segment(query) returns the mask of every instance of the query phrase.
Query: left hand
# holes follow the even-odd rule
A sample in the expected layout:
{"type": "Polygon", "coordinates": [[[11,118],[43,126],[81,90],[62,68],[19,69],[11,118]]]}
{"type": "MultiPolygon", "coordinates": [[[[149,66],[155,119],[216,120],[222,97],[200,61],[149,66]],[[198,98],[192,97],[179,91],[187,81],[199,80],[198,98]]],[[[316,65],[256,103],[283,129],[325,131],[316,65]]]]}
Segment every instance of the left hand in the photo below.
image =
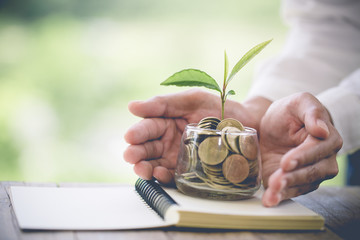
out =
{"type": "Polygon", "coordinates": [[[292,95],[274,102],[269,108],[261,121],[259,135],[260,133],[260,145],[262,161],[262,170],[264,185],[266,189],[262,201],[265,206],[276,206],[280,201],[304,194],[317,189],[322,181],[332,178],[338,174],[338,167],[336,159],[336,155],[342,146],[342,139],[332,123],[331,118],[326,108],[312,95],[308,93],[301,93],[292,95]]]}
{"type": "MultiPolygon", "coordinates": [[[[220,117],[221,109],[220,98],[216,95],[197,89],[177,93],[154,97],[146,101],[134,101],[129,104],[129,109],[134,115],[145,118],[131,127],[124,136],[125,140],[130,144],[124,153],[124,160],[134,165],[134,171],[141,178],[149,180],[153,177],[163,184],[169,184],[174,182],[175,169],[182,135],[186,125],[190,123],[198,123],[202,118],[210,116],[220,117]]],[[[255,123],[259,124],[252,115],[252,111],[247,111],[246,108],[239,103],[234,101],[227,101],[225,116],[238,119],[248,126],[255,123]]]]}

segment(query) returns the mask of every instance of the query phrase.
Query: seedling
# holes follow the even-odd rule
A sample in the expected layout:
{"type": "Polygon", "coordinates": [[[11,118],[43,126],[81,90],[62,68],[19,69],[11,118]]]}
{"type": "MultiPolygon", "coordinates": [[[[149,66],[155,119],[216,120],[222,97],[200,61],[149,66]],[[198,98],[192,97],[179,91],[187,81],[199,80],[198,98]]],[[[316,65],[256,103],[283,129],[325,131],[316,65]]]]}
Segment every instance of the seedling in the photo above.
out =
{"type": "Polygon", "coordinates": [[[220,93],[221,103],[221,119],[224,119],[224,108],[226,100],[229,95],[235,95],[235,91],[231,90],[227,91],[227,87],[230,82],[239,71],[242,68],[254,57],[268,45],[272,40],[268,40],[257,45],[247,52],[236,64],[228,76],[228,70],[229,66],[226,51],[224,53],[225,62],[224,71],[224,77],[222,89],[219,86],[216,80],[209,75],[203,71],[195,69],[185,69],[178,72],[174,74],[167,79],[160,84],[162,85],[188,86],[205,87],[214,90],[218,91],[220,93]]]}

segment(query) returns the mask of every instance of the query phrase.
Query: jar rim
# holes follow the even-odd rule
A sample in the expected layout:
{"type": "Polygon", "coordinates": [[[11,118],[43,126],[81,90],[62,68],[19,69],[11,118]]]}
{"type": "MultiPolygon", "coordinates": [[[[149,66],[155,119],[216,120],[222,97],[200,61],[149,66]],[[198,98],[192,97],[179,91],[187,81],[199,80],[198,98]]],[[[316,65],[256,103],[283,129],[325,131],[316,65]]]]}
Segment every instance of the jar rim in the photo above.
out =
{"type": "MultiPolygon", "coordinates": [[[[222,132],[221,130],[214,129],[200,128],[197,123],[191,123],[186,125],[186,129],[189,129],[195,131],[203,131],[205,130],[219,134],[223,133],[222,132]]],[[[253,128],[244,126],[245,131],[242,131],[234,133],[230,133],[228,134],[240,135],[249,134],[253,135],[257,135],[257,130],[253,128]]]]}

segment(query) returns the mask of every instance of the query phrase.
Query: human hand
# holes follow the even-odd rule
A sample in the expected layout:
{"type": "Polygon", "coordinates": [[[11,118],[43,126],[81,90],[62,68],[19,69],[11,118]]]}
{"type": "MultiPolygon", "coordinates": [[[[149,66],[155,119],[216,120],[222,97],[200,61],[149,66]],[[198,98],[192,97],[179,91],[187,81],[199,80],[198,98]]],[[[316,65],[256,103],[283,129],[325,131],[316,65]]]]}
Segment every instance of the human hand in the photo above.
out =
{"type": "Polygon", "coordinates": [[[342,146],[342,138],[332,124],[331,118],[325,107],[312,95],[308,93],[295,94],[274,102],[268,109],[261,121],[260,128],[260,145],[262,161],[262,170],[264,185],[266,189],[262,201],[265,206],[276,206],[280,201],[316,190],[322,181],[332,178],[338,174],[338,167],[336,159],[336,155],[342,146]]]}
{"type": "MultiPolygon", "coordinates": [[[[144,179],[150,179],[154,177],[161,183],[167,184],[173,182],[177,158],[179,150],[181,138],[186,125],[190,123],[196,123],[205,117],[212,116],[220,118],[221,112],[221,102],[218,96],[199,90],[191,90],[178,93],[155,97],[145,101],[134,101],[129,103],[129,109],[134,115],[145,118],[138,123],[132,126],[125,134],[125,140],[130,144],[124,153],[124,159],[128,162],[134,165],[134,170],[136,174],[144,179]]],[[[245,125],[250,126],[254,121],[242,105],[234,101],[227,100],[225,110],[225,117],[231,117],[242,121],[245,125]]]]}

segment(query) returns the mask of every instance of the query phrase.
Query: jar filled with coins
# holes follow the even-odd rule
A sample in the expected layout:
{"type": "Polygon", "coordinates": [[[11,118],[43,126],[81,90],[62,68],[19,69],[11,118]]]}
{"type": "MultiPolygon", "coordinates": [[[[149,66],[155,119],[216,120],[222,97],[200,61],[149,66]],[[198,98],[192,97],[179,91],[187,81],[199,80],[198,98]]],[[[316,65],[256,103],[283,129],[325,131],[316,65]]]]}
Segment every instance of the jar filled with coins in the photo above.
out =
{"type": "Polygon", "coordinates": [[[221,121],[217,118],[213,117],[208,117],[203,119],[197,124],[190,124],[186,126],[182,138],[177,164],[175,175],[175,181],[178,189],[187,195],[204,198],[222,200],[232,200],[245,199],[250,197],[259,189],[261,182],[261,163],[259,153],[257,134],[256,130],[251,128],[245,127],[238,121],[234,119],[225,119],[221,121]]]}

